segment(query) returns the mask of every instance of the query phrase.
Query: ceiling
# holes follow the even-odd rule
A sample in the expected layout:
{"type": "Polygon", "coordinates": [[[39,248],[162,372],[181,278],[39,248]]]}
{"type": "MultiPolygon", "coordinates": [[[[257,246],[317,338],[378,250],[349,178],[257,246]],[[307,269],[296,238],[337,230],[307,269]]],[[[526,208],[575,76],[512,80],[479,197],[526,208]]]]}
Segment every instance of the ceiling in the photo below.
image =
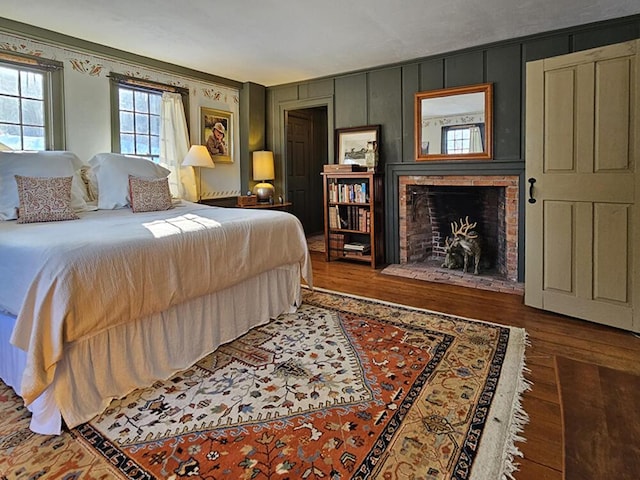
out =
{"type": "Polygon", "coordinates": [[[513,38],[640,13],[640,0],[479,0],[471,2],[467,0],[198,0],[112,0],[97,2],[82,0],[2,0],[1,16],[96,43],[242,82],[249,81],[268,86],[299,81],[401,62],[513,38]]]}

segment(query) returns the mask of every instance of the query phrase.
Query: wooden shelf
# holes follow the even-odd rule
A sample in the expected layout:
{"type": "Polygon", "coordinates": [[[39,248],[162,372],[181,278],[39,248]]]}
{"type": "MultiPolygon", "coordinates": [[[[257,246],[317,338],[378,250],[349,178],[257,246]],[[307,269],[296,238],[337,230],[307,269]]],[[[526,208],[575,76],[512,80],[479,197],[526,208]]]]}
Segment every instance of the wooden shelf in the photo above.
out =
{"type": "Polygon", "coordinates": [[[346,260],[368,263],[374,268],[381,267],[384,261],[383,206],[383,179],[381,174],[370,172],[323,172],[325,232],[325,261],[346,260]],[[364,254],[349,250],[345,250],[342,245],[355,242],[370,246],[364,254]]]}

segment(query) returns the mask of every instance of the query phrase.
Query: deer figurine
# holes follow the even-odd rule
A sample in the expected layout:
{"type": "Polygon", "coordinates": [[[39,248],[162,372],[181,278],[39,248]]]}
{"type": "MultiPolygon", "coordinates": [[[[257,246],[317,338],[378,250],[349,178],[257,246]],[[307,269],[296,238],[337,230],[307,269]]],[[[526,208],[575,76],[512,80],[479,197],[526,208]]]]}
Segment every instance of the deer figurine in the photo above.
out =
{"type": "Polygon", "coordinates": [[[464,259],[463,272],[467,273],[468,263],[469,256],[474,256],[474,274],[478,275],[481,252],[480,242],[478,239],[478,234],[471,229],[476,228],[477,222],[469,224],[469,217],[467,216],[464,222],[460,218],[460,224],[459,228],[456,221],[452,222],[451,227],[454,239],[451,246],[459,246],[464,251],[464,259]]]}

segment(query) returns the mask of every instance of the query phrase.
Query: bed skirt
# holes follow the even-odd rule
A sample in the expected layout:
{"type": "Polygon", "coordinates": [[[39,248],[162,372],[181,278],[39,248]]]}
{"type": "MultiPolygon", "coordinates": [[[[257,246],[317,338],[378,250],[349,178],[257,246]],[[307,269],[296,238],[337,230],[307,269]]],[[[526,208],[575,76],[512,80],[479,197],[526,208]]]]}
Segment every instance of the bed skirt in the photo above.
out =
{"type": "MultiPolygon", "coordinates": [[[[157,380],[163,380],[188,367],[221,345],[242,335],[255,326],[263,324],[283,313],[295,311],[301,300],[300,279],[300,266],[296,264],[276,268],[221,291],[191,300],[137,321],[121,325],[66,345],[62,361],[58,363],[53,383],[28,407],[32,413],[31,430],[43,434],[60,434],[63,420],[70,428],[87,421],[104,410],[114,398],[120,398],[135,389],[148,386],[157,380]]],[[[26,361],[26,353],[9,343],[16,317],[0,314],[0,377],[19,394],[22,374],[26,361]]]]}

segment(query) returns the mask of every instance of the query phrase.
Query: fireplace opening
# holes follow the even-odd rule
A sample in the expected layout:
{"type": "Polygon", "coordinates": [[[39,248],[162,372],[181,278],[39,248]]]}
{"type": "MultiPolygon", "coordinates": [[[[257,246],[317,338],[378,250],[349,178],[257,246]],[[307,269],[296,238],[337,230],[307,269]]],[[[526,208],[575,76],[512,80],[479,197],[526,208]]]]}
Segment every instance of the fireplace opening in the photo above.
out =
{"type": "MultiPolygon", "coordinates": [[[[413,262],[429,262],[439,266],[445,261],[446,249],[445,241],[451,242],[454,236],[452,228],[461,228],[463,223],[476,224],[468,231],[474,231],[481,248],[480,261],[480,274],[485,274],[506,276],[505,253],[505,218],[504,214],[505,188],[493,186],[474,187],[470,186],[447,186],[413,185],[409,190],[407,201],[407,212],[410,218],[407,222],[408,261],[413,262]]],[[[474,271],[471,263],[470,271],[474,271]]]]}

